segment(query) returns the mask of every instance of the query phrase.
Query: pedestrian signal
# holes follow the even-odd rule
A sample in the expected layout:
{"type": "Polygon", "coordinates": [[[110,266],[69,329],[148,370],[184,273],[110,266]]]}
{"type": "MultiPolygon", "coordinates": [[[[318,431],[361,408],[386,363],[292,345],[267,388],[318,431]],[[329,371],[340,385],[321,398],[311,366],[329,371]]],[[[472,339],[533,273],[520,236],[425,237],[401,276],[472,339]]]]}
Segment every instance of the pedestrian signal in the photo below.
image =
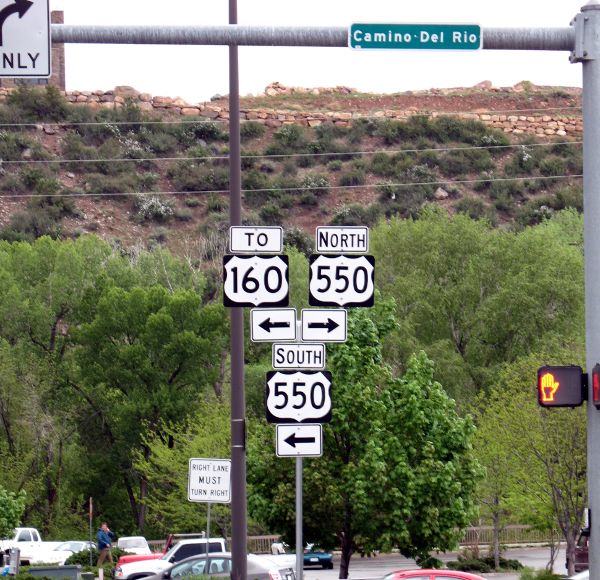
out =
{"type": "Polygon", "coordinates": [[[593,403],[596,407],[596,408],[600,409],[600,364],[596,364],[593,368],[592,373],[592,397],[593,403]]]}
{"type": "MultiPolygon", "coordinates": [[[[545,366],[538,369],[537,380],[538,402],[540,406],[547,407],[573,407],[581,405],[585,397],[584,392],[586,382],[581,367],[577,366],[545,366]]],[[[598,403],[600,406],[600,399],[598,403]]]]}

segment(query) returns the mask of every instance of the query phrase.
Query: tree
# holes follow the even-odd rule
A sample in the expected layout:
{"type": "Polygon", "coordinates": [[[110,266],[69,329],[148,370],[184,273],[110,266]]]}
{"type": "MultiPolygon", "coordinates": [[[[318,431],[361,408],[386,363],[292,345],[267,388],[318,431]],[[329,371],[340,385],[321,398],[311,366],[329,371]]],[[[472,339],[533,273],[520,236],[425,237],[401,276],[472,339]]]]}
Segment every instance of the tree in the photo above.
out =
{"type": "Polygon", "coordinates": [[[417,221],[393,219],[374,228],[371,234],[371,248],[377,260],[377,284],[382,293],[396,300],[396,318],[402,322],[402,328],[387,345],[386,358],[397,358],[401,369],[412,352],[423,348],[436,362],[436,377],[462,405],[478,392],[493,383],[497,366],[545,347],[548,337],[580,335],[583,327],[583,259],[580,245],[571,243],[577,237],[572,232],[581,230],[581,218],[569,213],[518,233],[489,227],[485,222],[472,220],[462,215],[450,216],[428,208],[417,221]]]}
{"type": "Polygon", "coordinates": [[[17,494],[16,493],[7,491],[4,487],[0,485],[0,538],[4,538],[11,534],[15,527],[19,526],[25,507],[25,493],[22,491],[17,494]]]}
{"type": "MultiPolygon", "coordinates": [[[[561,364],[572,363],[582,356],[577,350],[555,350],[552,355],[544,354],[530,355],[505,366],[488,398],[488,406],[480,418],[483,433],[490,430],[495,432],[497,444],[503,457],[511,457],[512,481],[507,481],[504,491],[514,496],[509,500],[515,511],[537,515],[536,525],[550,528],[556,525],[560,529],[567,544],[566,551],[570,575],[574,573],[574,551],[578,534],[582,525],[584,509],[587,504],[586,463],[586,416],[584,407],[573,409],[545,409],[538,406],[534,387],[537,368],[543,364],[561,364]],[[542,516],[551,517],[543,523],[542,516]]],[[[487,451],[480,445],[476,445],[482,462],[489,467],[491,457],[486,458],[487,451]]]]}
{"type": "MultiPolygon", "coordinates": [[[[160,434],[162,423],[182,423],[195,411],[202,398],[220,379],[220,355],[227,337],[227,324],[223,306],[211,305],[200,308],[200,297],[192,291],[180,290],[171,293],[159,286],[148,289],[137,288],[127,291],[117,288],[109,288],[100,299],[92,322],[82,325],[77,338],[80,346],[76,358],[80,369],[77,382],[72,384],[88,405],[88,414],[83,416],[87,427],[86,443],[90,450],[111,474],[122,482],[128,498],[132,515],[138,529],[143,530],[145,523],[145,499],[147,495],[147,480],[139,479],[139,495],[133,488],[138,475],[132,470],[133,452],[140,449],[147,460],[151,450],[143,441],[144,434],[160,434]]],[[[104,480],[96,482],[100,494],[104,480]]]]}
{"type": "MultiPolygon", "coordinates": [[[[326,547],[341,543],[342,555],[339,578],[347,578],[352,552],[383,547],[397,547],[408,557],[425,558],[432,549],[448,550],[455,544],[460,528],[466,526],[473,510],[472,498],[480,471],[470,449],[473,427],[470,419],[459,419],[453,403],[433,379],[433,365],[424,354],[411,357],[404,377],[396,380],[382,360],[381,340],[394,327],[393,302],[381,302],[372,311],[354,310],[349,317],[348,341],[331,349],[328,364],[333,376],[333,420],[324,429],[324,455],[321,459],[307,460],[304,478],[305,507],[303,524],[306,538],[326,547]]],[[[274,458],[271,429],[254,425],[249,445],[250,513],[289,540],[294,536],[294,477],[290,462],[274,458]]]]}

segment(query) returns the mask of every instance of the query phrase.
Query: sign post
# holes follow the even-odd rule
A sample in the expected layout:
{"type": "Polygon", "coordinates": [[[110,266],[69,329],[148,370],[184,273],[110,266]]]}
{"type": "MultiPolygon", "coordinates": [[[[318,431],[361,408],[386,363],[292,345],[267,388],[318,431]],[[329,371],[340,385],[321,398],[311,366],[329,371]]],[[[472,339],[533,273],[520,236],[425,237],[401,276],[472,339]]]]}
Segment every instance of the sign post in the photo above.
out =
{"type": "Polygon", "coordinates": [[[0,77],[19,78],[48,78],[51,74],[51,45],[49,0],[14,0],[0,9],[0,77]]]}

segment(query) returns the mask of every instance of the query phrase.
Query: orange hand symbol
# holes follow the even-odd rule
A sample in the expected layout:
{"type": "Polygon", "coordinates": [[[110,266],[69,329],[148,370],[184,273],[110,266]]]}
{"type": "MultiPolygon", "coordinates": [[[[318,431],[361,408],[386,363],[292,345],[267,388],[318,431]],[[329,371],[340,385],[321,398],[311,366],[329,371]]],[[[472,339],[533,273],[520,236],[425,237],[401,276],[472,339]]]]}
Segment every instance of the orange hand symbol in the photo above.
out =
{"type": "Polygon", "coordinates": [[[540,388],[541,388],[542,400],[544,402],[550,402],[554,401],[555,394],[559,387],[559,383],[555,381],[554,376],[550,373],[546,373],[541,377],[540,388]]]}

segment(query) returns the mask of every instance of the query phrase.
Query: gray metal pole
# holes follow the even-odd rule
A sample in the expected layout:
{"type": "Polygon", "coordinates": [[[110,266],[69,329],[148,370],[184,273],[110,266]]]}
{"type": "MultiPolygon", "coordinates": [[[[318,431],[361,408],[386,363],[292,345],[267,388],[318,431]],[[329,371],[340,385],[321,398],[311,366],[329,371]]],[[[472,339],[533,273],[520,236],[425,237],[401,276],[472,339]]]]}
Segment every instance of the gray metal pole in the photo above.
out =
{"type": "MultiPolygon", "coordinates": [[[[232,496],[231,507],[232,529],[232,567],[231,576],[232,580],[246,580],[247,574],[246,457],[246,445],[245,440],[246,430],[245,415],[246,409],[244,371],[244,311],[242,307],[231,308],[231,398],[232,496]]],[[[230,114],[229,135],[230,225],[241,225],[242,206],[241,201],[241,168],[239,74],[238,47],[231,45],[229,49],[229,110],[230,114]]],[[[229,0],[229,23],[233,25],[237,24],[237,0],[229,0]]]]}
{"type": "MultiPolygon", "coordinates": [[[[211,507],[211,503],[207,503],[207,518],[206,539],[206,552],[207,564],[208,562],[209,551],[210,539],[210,525],[211,507]]],[[[206,569],[208,573],[208,566],[206,569]]]]}
{"type": "MultiPolygon", "coordinates": [[[[56,43],[161,44],[190,45],[303,46],[336,47],[348,47],[348,27],[287,27],[241,26],[232,24],[228,26],[107,26],[51,24],[52,41],[56,43]]],[[[482,30],[483,48],[489,50],[533,50],[566,51],[572,50],[574,41],[574,32],[572,28],[486,28],[482,30]]]]}
{"type": "Polygon", "coordinates": [[[303,536],[303,465],[303,461],[302,457],[297,457],[296,460],[296,580],[302,580],[303,576],[304,551],[303,536]]]}
{"type": "MultiPolygon", "coordinates": [[[[590,3],[582,8],[582,12],[575,18],[576,41],[572,61],[581,61],[583,78],[583,147],[584,167],[583,176],[584,198],[585,313],[586,329],[586,363],[588,374],[600,358],[600,164],[597,159],[600,148],[600,4],[590,3]]],[[[587,410],[588,421],[587,438],[587,472],[590,515],[590,532],[589,544],[590,578],[600,578],[600,454],[597,449],[600,438],[600,414],[592,403],[591,382],[587,410]]]]}

